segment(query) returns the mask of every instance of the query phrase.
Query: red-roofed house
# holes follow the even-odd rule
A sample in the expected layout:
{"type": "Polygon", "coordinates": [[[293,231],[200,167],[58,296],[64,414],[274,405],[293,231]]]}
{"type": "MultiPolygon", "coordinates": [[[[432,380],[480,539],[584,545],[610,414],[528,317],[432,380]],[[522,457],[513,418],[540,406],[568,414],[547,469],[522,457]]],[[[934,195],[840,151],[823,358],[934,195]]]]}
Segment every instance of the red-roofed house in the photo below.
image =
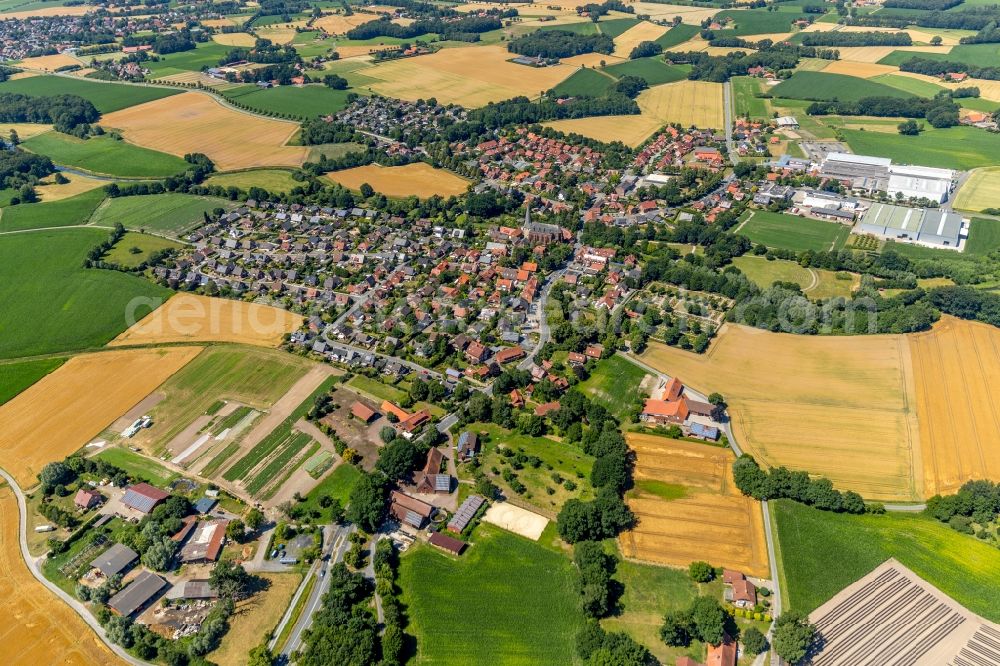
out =
{"type": "Polygon", "coordinates": [[[720,645],[716,646],[709,645],[706,662],[706,666],[736,666],[737,660],[737,644],[732,638],[724,634],[723,641],[720,645]]]}
{"type": "Polygon", "coordinates": [[[377,412],[359,401],[355,401],[351,407],[351,415],[365,423],[369,423],[378,416],[377,412]]]}
{"type": "Polygon", "coordinates": [[[668,423],[679,424],[687,420],[689,413],[686,402],[683,398],[675,401],[667,401],[651,399],[646,400],[640,418],[644,421],[662,424],[668,423]]]}
{"type": "Polygon", "coordinates": [[[665,385],[661,399],[664,401],[673,401],[679,398],[684,388],[683,384],[675,377],[670,379],[665,385]]]}
{"type": "Polygon", "coordinates": [[[98,492],[94,490],[83,488],[81,488],[77,493],[74,499],[74,505],[83,509],[89,509],[100,504],[104,497],[98,492]]]}

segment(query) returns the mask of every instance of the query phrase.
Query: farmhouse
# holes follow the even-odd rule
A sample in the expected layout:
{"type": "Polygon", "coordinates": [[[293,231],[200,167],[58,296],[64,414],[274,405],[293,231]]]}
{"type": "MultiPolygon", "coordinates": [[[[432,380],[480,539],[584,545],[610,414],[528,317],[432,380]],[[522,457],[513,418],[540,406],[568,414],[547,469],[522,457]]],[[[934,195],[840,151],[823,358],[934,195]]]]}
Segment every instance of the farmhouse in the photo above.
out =
{"type": "Polygon", "coordinates": [[[94,490],[84,488],[80,488],[74,498],[74,505],[82,509],[89,509],[100,504],[104,497],[98,492],[94,490]]]}
{"type": "Polygon", "coordinates": [[[138,554],[130,548],[122,544],[115,544],[108,549],[102,554],[91,562],[90,566],[100,572],[100,574],[106,577],[110,577],[124,572],[139,558],[138,554]]]}
{"type": "Polygon", "coordinates": [[[478,452],[479,446],[478,435],[470,431],[463,431],[459,437],[456,448],[458,459],[464,462],[473,459],[478,452]]]}
{"type": "Polygon", "coordinates": [[[960,238],[964,223],[963,217],[950,212],[937,209],[915,209],[886,204],[875,203],[863,216],[854,231],[858,233],[864,233],[898,241],[914,242],[940,248],[959,249],[960,238]]]}
{"type": "Polygon", "coordinates": [[[167,492],[143,482],[132,486],[127,489],[121,501],[123,505],[138,512],[143,515],[150,513],[155,507],[169,496],[167,492]]]}
{"type": "Polygon", "coordinates": [[[148,571],[143,571],[127,586],[112,597],[108,602],[108,606],[117,614],[125,617],[129,617],[139,612],[147,606],[168,583],[155,573],[148,571]]]}
{"type": "Polygon", "coordinates": [[[433,513],[434,507],[418,499],[398,491],[393,491],[390,496],[390,514],[405,525],[420,529],[433,513]]]}
{"type": "Polygon", "coordinates": [[[659,424],[681,424],[686,421],[690,413],[687,406],[687,401],[683,399],[679,399],[670,401],[651,399],[646,399],[640,418],[644,421],[659,424]]]}
{"type": "Polygon", "coordinates": [[[180,560],[184,563],[206,563],[216,561],[221,551],[225,537],[225,532],[228,521],[224,520],[201,521],[180,552],[180,560]]]}
{"type": "Polygon", "coordinates": [[[722,642],[717,647],[709,644],[705,666],[736,666],[738,653],[736,642],[728,635],[724,633],[722,642]]]}
{"type": "Polygon", "coordinates": [[[418,475],[416,486],[417,493],[446,493],[450,492],[451,486],[451,478],[449,474],[444,474],[440,473],[441,466],[443,459],[443,455],[440,449],[436,448],[431,448],[428,453],[426,462],[424,468],[418,475]]]}
{"type": "Polygon", "coordinates": [[[459,556],[466,546],[465,542],[443,534],[439,532],[435,532],[430,536],[429,541],[430,544],[440,549],[459,556]]]}

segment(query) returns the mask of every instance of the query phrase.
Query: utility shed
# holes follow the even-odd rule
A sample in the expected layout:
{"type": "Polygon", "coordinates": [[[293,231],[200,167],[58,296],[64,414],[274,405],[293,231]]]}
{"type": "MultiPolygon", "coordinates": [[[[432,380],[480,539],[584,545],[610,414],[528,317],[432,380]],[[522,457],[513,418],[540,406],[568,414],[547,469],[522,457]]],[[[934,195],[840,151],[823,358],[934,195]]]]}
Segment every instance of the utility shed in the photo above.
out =
{"type": "Polygon", "coordinates": [[[114,544],[91,562],[91,567],[99,570],[103,576],[109,577],[123,572],[138,559],[138,554],[130,548],[122,544],[114,544]]]}
{"type": "Polygon", "coordinates": [[[143,571],[127,586],[111,598],[108,602],[108,606],[117,614],[127,617],[132,616],[146,607],[149,603],[168,583],[155,573],[148,571],[143,571]]]}

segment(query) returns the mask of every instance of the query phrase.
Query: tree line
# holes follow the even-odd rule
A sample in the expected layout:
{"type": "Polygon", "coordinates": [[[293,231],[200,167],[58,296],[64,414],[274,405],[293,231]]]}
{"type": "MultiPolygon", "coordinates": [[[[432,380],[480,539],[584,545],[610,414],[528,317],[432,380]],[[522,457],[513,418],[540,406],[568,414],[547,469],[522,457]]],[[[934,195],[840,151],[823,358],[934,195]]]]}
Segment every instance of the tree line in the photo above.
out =
{"type": "Polygon", "coordinates": [[[763,470],[751,455],[743,454],[733,463],[732,468],[735,484],[743,494],[759,500],[790,499],[821,510],[857,514],[882,511],[878,505],[868,508],[859,494],[852,491],[840,491],[834,488],[832,483],[829,479],[822,477],[811,478],[806,471],[791,471],[784,467],[779,467],[768,470],[763,470]]]}
{"type": "Polygon", "coordinates": [[[807,107],[806,112],[810,115],[833,115],[924,118],[934,127],[939,128],[949,127],[959,124],[959,106],[953,102],[950,95],[946,93],[932,99],[916,97],[867,97],[854,101],[831,100],[814,102],[807,107]]]}
{"type": "Polygon", "coordinates": [[[79,126],[97,122],[101,115],[91,102],[77,95],[65,94],[46,96],[35,96],[16,93],[0,93],[0,121],[12,123],[52,123],[56,130],[67,133],[71,132],[79,126]]]}
{"type": "Polygon", "coordinates": [[[974,65],[958,61],[936,60],[918,57],[914,57],[900,64],[900,70],[933,76],[943,76],[949,73],[966,72],[970,78],[988,80],[1000,80],[1000,67],[992,65],[974,65]]]}
{"type": "Polygon", "coordinates": [[[514,39],[508,42],[508,50],[516,54],[553,60],[561,58],[566,58],[587,53],[595,53],[609,54],[614,51],[614,41],[606,35],[602,34],[585,35],[558,29],[537,31],[514,39]]]}
{"type": "Polygon", "coordinates": [[[806,46],[838,46],[849,47],[872,46],[912,46],[912,40],[908,32],[857,32],[835,31],[803,33],[802,44],[806,46]]]}

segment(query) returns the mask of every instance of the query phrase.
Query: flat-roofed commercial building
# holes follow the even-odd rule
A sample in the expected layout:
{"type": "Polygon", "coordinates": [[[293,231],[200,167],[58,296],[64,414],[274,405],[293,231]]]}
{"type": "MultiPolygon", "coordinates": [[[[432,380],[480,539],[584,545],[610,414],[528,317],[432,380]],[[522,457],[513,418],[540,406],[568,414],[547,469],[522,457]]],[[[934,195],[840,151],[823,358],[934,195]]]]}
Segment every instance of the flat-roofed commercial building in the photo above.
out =
{"type": "Polygon", "coordinates": [[[888,239],[905,242],[914,242],[944,248],[959,249],[964,220],[961,216],[943,210],[910,208],[875,202],[864,215],[856,228],[856,232],[871,234],[888,239]]]}
{"type": "Polygon", "coordinates": [[[902,197],[917,199],[922,198],[939,203],[946,201],[950,193],[955,172],[948,169],[902,165],[891,165],[889,169],[889,179],[886,193],[894,197],[901,193],[902,197]]]}

